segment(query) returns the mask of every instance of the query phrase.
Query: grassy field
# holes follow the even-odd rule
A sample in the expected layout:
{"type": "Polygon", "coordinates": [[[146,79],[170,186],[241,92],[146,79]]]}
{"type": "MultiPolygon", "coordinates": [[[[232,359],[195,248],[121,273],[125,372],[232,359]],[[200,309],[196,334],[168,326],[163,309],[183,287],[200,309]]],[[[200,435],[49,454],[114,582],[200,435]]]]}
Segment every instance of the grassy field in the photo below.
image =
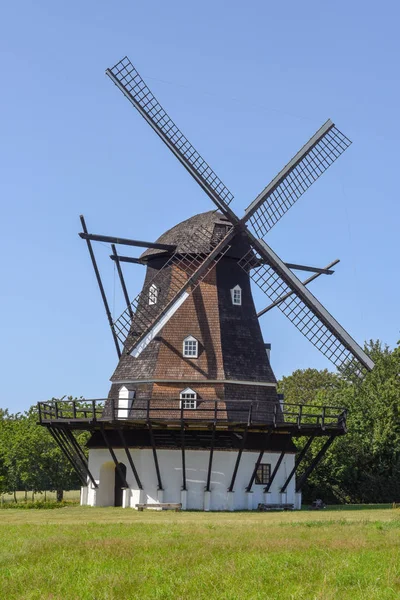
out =
{"type": "Polygon", "coordinates": [[[24,511],[11,509],[0,512],[0,598],[6,600],[39,599],[50,600],[192,600],[213,599],[236,600],[315,600],[384,600],[400,598],[400,509],[355,510],[287,513],[204,513],[142,512],[112,508],[71,507],[55,510],[24,511]]]}

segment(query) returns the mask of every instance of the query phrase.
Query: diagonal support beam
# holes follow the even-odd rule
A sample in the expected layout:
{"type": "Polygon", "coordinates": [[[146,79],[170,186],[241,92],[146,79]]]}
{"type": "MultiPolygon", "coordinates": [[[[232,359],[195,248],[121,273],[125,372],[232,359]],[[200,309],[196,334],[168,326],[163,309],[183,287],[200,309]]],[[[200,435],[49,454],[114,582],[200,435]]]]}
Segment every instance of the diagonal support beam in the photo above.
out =
{"type": "Polygon", "coordinates": [[[212,468],[213,457],[215,441],[216,426],[217,420],[217,401],[215,401],[214,406],[214,420],[212,429],[212,433],[209,459],[207,475],[207,479],[205,491],[210,492],[212,468]]]}
{"type": "Polygon", "coordinates": [[[309,438],[302,449],[295,462],[295,464],[291,472],[290,473],[281,489],[281,493],[285,492],[290,482],[297,470],[308,450],[311,444],[315,437],[315,434],[309,437],[309,438]]]}
{"type": "Polygon", "coordinates": [[[328,449],[333,442],[336,436],[332,435],[326,441],[318,453],[314,458],[301,477],[297,483],[296,488],[296,492],[300,492],[308,478],[324,457],[328,449]]]}
{"type": "MultiPolygon", "coordinates": [[[[118,341],[107,299],[102,282],[97,264],[92,246],[89,238],[85,238],[94,271],[100,292],[107,317],[109,323],[118,357],[119,358],[121,357],[121,353],[118,341]]],[[[88,235],[85,220],[83,215],[80,215],[80,218],[84,234],[80,234],[80,236],[84,235],[88,235]]]]}
{"type": "Polygon", "coordinates": [[[182,465],[182,491],[187,491],[186,478],[186,466],[185,445],[185,435],[184,414],[183,416],[184,410],[183,408],[184,404],[181,400],[181,443],[182,465]]]}
{"type": "Polygon", "coordinates": [[[124,485],[124,487],[129,488],[125,475],[122,470],[119,463],[114,451],[111,445],[107,436],[103,425],[101,425],[100,429],[102,436],[111,456],[119,475],[121,480],[124,485]]]}
{"type": "Polygon", "coordinates": [[[120,260],[116,248],[113,243],[111,246],[113,253],[112,258],[115,262],[120,282],[124,297],[126,303],[130,318],[133,319],[133,313],[127,290],[120,263],[120,260]]]}
{"type": "Polygon", "coordinates": [[[256,476],[257,471],[260,465],[266,448],[272,433],[273,432],[269,431],[266,436],[266,439],[264,443],[265,445],[264,449],[260,451],[260,453],[257,460],[252,474],[247,487],[246,488],[246,492],[250,492],[256,476]]]}
{"type": "Polygon", "coordinates": [[[158,484],[158,489],[163,491],[161,476],[160,472],[158,459],[156,447],[154,433],[150,420],[147,421],[149,431],[152,448],[153,455],[157,478],[158,484]]]}
{"type": "Polygon", "coordinates": [[[142,490],[143,488],[142,484],[137,471],[135,465],[133,461],[132,456],[126,443],[126,440],[122,429],[118,428],[118,432],[129,463],[135,478],[137,484],[139,489],[142,490]]]}
{"type": "Polygon", "coordinates": [[[241,445],[239,450],[238,453],[230,485],[228,489],[228,492],[233,492],[235,482],[239,466],[244,448],[246,443],[248,430],[248,426],[246,426],[245,431],[244,429],[241,445]]]}
{"type": "MultiPolygon", "coordinates": [[[[257,314],[258,319],[260,317],[273,308],[277,306],[295,293],[292,291],[282,296],[273,302],[264,309],[257,314]]],[[[307,285],[319,277],[324,273],[318,272],[306,279],[303,283],[304,286],[307,285]]],[[[334,266],[340,262],[340,259],[337,259],[332,262],[326,266],[324,270],[330,270],[334,266]]],[[[286,266],[290,266],[287,263],[286,266]]]]}
{"type": "Polygon", "coordinates": [[[287,451],[283,450],[280,455],[277,462],[271,475],[268,483],[264,489],[264,493],[268,493],[270,489],[277,474],[286,452],[287,451]]]}
{"type": "Polygon", "coordinates": [[[47,426],[48,431],[53,438],[55,442],[69,462],[78,476],[84,486],[86,486],[87,482],[85,477],[82,472],[79,468],[77,463],[72,454],[70,453],[65,445],[65,442],[58,436],[58,432],[50,426],[47,426]]]}

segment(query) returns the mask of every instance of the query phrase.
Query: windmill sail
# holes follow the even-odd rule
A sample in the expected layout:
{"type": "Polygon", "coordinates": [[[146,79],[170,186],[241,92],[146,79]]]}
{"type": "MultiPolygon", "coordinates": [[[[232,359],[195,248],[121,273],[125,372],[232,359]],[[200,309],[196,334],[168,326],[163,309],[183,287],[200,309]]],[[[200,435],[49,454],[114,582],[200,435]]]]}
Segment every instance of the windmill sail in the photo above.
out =
{"type": "Polygon", "coordinates": [[[313,345],[317,347],[339,369],[349,369],[361,373],[363,369],[372,370],[374,363],[370,358],[347,332],[332,316],[264,241],[259,240],[257,244],[257,255],[252,249],[239,263],[245,271],[249,273],[252,279],[267,296],[273,302],[281,299],[277,306],[285,315],[313,345]]]}
{"type": "Polygon", "coordinates": [[[267,233],[312,184],[316,181],[351,144],[350,140],[338,130],[332,121],[328,120],[257,197],[246,210],[242,222],[249,222],[257,238],[264,238],[267,233]]]}
{"type": "Polygon", "coordinates": [[[106,69],[106,73],[115,84],[123,93],[180,161],[222,211],[233,200],[233,196],[204,159],[195,149],[169,116],[154,96],[128,58],[125,57],[110,69],[106,69]]]}
{"type": "Polygon", "coordinates": [[[230,248],[229,243],[234,234],[232,227],[221,240],[210,241],[208,231],[203,227],[198,227],[188,239],[180,244],[179,250],[174,253],[158,271],[147,287],[133,300],[131,304],[114,323],[114,327],[120,340],[125,348],[125,352],[137,358],[199,284],[215,266],[230,248]],[[148,300],[149,289],[154,286],[157,290],[164,287],[165,275],[169,269],[173,269],[174,273],[169,285],[169,296],[165,303],[157,303],[149,305],[148,300]],[[192,249],[196,247],[196,254],[192,249]]]}
{"type": "MultiPolygon", "coordinates": [[[[242,267],[250,272],[253,279],[273,301],[286,294],[288,298],[278,305],[281,310],[307,338],[337,366],[342,369],[351,363],[359,371],[363,369],[371,370],[375,364],[362,349],[318,301],[274,252],[261,239],[280,218],[297,200],[348,147],[351,143],[329,119],[252,203],[241,220],[236,215],[228,205],[234,197],[170,118],[151,92],[129,60],[125,58],[105,72],[130,101],[195,179],[215,204],[231,222],[233,227],[226,239],[218,245],[219,252],[223,252],[224,244],[228,244],[235,232],[246,234],[254,251],[244,256],[241,262],[242,267]],[[252,230],[246,227],[248,221],[252,230]]],[[[142,330],[134,345],[130,345],[129,351],[135,350],[163,317],[163,311],[142,330]]],[[[178,291],[165,310],[169,309],[179,300],[181,293],[190,287],[191,281],[178,291]]]]}

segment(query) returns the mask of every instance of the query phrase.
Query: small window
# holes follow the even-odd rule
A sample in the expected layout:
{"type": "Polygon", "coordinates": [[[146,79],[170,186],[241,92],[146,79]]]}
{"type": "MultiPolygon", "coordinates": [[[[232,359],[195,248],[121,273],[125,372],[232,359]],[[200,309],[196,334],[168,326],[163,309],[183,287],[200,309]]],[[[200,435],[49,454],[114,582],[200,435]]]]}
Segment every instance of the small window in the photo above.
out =
{"type": "Polygon", "coordinates": [[[241,287],[238,285],[231,289],[231,293],[232,301],[233,305],[241,305],[242,303],[242,292],[241,287]]]}
{"type": "Polygon", "coordinates": [[[149,294],[148,301],[149,305],[154,305],[157,303],[158,297],[158,289],[156,285],[154,284],[152,284],[149,289],[149,294]]]}
{"type": "Polygon", "coordinates": [[[198,341],[193,336],[189,336],[184,339],[183,346],[183,355],[184,357],[193,358],[198,358],[198,341]]]}
{"type": "Polygon", "coordinates": [[[185,409],[196,409],[197,407],[197,393],[193,390],[189,388],[187,388],[181,392],[180,395],[181,404],[181,408],[185,409]]]}
{"type": "Polygon", "coordinates": [[[258,467],[255,478],[255,484],[264,484],[264,485],[268,484],[270,480],[271,470],[271,465],[269,464],[263,463],[258,466],[258,467]]]}

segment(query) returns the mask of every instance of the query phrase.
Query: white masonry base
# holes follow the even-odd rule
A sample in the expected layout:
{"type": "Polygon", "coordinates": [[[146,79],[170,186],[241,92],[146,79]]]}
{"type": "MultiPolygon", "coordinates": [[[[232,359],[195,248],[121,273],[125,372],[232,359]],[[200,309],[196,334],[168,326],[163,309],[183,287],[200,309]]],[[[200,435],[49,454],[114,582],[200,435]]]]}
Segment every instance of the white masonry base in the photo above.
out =
{"type": "MultiPolygon", "coordinates": [[[[144,489],[140,490],[123,449],[114,449],[118,461],[126,465],[126,478],[129,488],[123,490],[121,506],[135,508],[136,504],[147,503],[182,503],[182,510],[228,511],[243,510],[256,510],[259,503],[274,504],[289,503],[298,509],[301,504],[301,494],[295,493],[295,477],[291,480],[284,494],[279,492],[294,465],[295,454],[286,454],[268,493],[264,493],[265,485],[253,483],[251,492],[246,492],[259,453],[250,451],[243,452],[237,473],[233,491],[228,492],[237,457],[237,451],[214,451],[211,478],[210,491],[205,491],[209,458],[209,450],[189,450],[185,451],[186,467],[186,490],[182,491],[182,456],[180,450],[158,449],[157,453],[163,490],[159,489],[152,450],[134,448],[129,450],[144,489]]],[[[90,449],[89,454],[89,468],[98,486],[97,490],[92,484],[81,491],[81,504],[92,506],[114,506],[115,478],[115,466],[107,449],[90,449]]],[[[272,472],[279,457],[280,452],[266,452],[261,462],[270,464],[272,472]]]]}

